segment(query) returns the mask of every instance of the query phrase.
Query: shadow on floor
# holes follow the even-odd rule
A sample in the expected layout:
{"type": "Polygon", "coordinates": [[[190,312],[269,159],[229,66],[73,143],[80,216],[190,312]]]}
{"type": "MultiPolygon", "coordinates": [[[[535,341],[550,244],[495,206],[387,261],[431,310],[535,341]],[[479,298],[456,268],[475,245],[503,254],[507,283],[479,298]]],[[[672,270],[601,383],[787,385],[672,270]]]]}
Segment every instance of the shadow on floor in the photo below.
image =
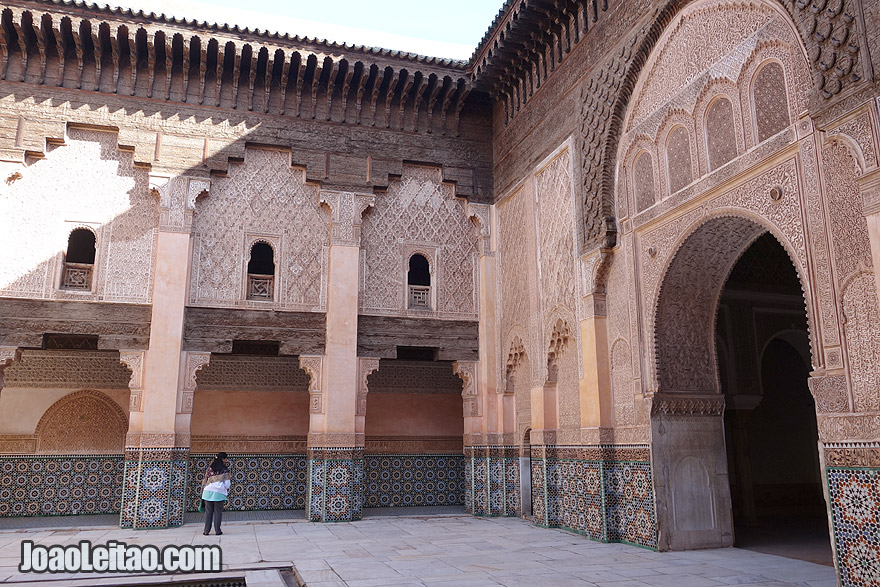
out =
{"type": "Polygon", "coordinates": [[[777,518],[765,521],[755,526],[735,525],[735,547],[748,550],[830,566],[834,566],[827,521],[823,518],[777,518]]]}

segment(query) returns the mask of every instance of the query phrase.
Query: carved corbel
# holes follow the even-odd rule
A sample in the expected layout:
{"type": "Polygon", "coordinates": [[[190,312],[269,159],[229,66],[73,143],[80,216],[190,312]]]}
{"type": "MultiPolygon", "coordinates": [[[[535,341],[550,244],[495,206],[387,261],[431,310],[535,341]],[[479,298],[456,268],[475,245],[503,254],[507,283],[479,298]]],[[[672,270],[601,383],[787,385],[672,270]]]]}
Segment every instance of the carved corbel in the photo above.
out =
{"type": "Polygon", "coordinates": [[[580,263],[582,278],[582,288],[584,299],[585,318],[589,318],[606,315],[606,289],[608,277],[613,260],[613,254],[611,249],[603,248],[581,257],[580,263]]]}
{"type": "Polygon", "coordinates": [[[367,209],[375,205],[375,195],[350,192],[322,191],[320,197],[320,203],[325,204],[331,209],[331,245],[360,247],[360,243],[362,218],[367,209]]]}
{"type": "Polygon", "coordinates": [[[499,394],[512,395],[514,392],[514,378],[519,367],[523,359],[526,355],[525,349],[521,340],[517,335],[513,341],[507,358],[504,377],[503,384],[498,390],[499,394]]]}
{"type": "Polygon", "coordinates": [[[119,359],[131,372],[131,376],[129,381],[130,397],[130,412],[141,412],[143,399],[143,374],[145,362],[145,351],[132,350],[134,351],[121,350],[119,353],[119,359]]]}
{"type": "Polygon", "coordinates": [[[371,373],[376,372],[379,368],[379,358],[364,358],[358,357],[358,388],[357,393],[356,416],[366,416],[366,405],[368,390],[368,378],[371,373]]]}
{"type": "Polygon", "coordinates": [[[474,361],[457,361],[452,363],[454,372],[463,381],[463,388],[462,395],[463,399],[464,417],[479,417],[481,413],[478,389],[478,362],[474,361]]]}
{"type": "Polygon", "coordinates": [[[324,413],[324,409],[321,380],[322,380],[323,356],[317,355],[310,356],[306,355],[300,355],[299,362],[300,368],[310,376],[309,389],[310,398],[309,405],[309,410],[311,414],[320,414],[324,413]]]}
{"type": "Polygon", "coordinates": [[[492,255],[491,244],[491,222],[490,218],[491,210],[490,205],[483,204],[479,204],[468,202],[466,210],[467,217],[471,220],[478,230],[479,248],[481,255],[492,255]]]}
{"type": "Polygon", "coordinates": [[[3,387],[3,375],[6,367],[17,361],[19,361],[21,357],[21,350],[16,347],[0,347],[0,391],[3,387]]]}
{"type": "Polygon", "coordinates": [[[194,393],[197,387],[197,373],[210,363],[211,353],[197,352],[185,352],[185,369],[179,409],[178,412],[184,414],[191,414],[193,410],[194,397],[194,393]]]}

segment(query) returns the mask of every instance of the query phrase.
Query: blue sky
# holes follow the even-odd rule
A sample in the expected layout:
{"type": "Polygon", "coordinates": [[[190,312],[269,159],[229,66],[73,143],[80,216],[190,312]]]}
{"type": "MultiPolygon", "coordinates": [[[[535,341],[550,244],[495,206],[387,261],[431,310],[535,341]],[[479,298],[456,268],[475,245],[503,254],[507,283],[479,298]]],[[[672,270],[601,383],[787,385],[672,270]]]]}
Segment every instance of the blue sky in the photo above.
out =
{"type": "Polygon", "coordinates": [[[277,32],[324,38],[335,41],[382,47],[441,57],[468,59],[503,4],[503,0],[447,0],[443,2],[430,2],[423,0],[263,0],[246,4],[239,0],[118,0],[113,4],[180,17],[239,25],[277,32]]]}

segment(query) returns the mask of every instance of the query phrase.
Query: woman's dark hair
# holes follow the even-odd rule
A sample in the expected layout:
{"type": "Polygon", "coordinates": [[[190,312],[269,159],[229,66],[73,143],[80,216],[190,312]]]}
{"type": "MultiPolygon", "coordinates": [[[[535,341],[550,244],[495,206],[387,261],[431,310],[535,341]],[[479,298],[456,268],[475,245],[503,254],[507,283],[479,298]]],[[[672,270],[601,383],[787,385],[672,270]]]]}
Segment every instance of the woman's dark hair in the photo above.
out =
{"type": "Polygon", "coordinates": [[[218,453],[224,457],[219,456],[212,461],[210,468],[214,473],[224,473],[228,471],[228,467],[223,461],[226,455],[225,453],[218,453]]]}

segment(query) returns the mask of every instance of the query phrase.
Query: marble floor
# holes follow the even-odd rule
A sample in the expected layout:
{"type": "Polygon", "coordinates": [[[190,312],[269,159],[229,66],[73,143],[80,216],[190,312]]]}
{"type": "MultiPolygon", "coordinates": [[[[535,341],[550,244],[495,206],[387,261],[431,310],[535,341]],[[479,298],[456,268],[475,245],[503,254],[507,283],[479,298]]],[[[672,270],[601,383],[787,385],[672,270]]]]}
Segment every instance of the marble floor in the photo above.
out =
{"type": "Polygon", "coordinates": [[[98,544],[113,540],[134,544],[218,544],[223,548],[224,575],[246,577],[248,587],[262,587],[304,584],[311,587],[428,586],[583,586],[588,585],[696,587],[726,585],[831,587],[838,584],[832,567],[737,548],[669,553],[661,553],[622,544],[601,544],[562,530],[543,529],[516,518],[479,518],[453,513],[442,515],[371,516],[354,523],[317,524],[301,520],[225,521],[223,536],[204,537],[197,522],[166,530],[131,531],[112,526],[76,526],[0,530],[0,584],[90,585],[163,584],[195,576],[133,577],[98,575],[32,575],[18,573],[21,540],[31,539],[39,544],[74,544],[84,539],[98,544]]]}

